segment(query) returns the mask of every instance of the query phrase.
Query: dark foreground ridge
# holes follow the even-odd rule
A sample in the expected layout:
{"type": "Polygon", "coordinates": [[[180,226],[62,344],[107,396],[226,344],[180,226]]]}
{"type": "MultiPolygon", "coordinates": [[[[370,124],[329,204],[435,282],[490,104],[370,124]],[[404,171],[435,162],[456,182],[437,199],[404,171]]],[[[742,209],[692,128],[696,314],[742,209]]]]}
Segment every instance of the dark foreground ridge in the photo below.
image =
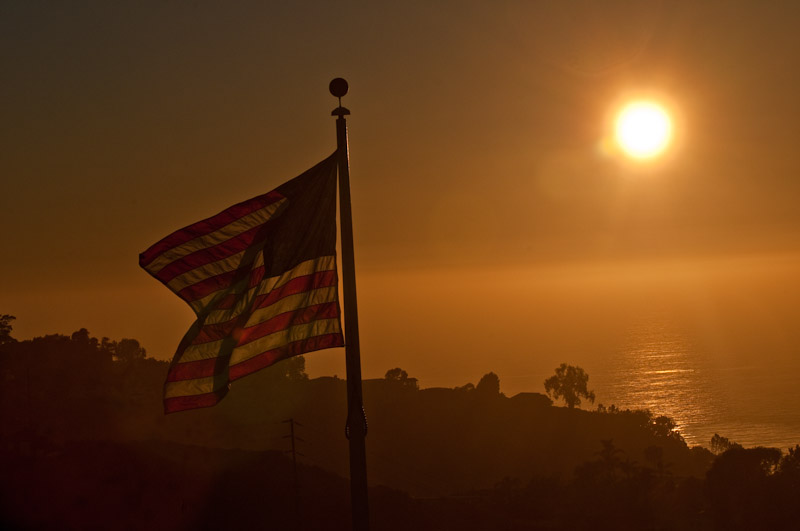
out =
{"type": "MultiPolygon", "coordinates": [[[[168,364],[148,357],[136,340],[97,340],[81,329],[70,337],[53,335],[17,343],[7,331],[0,335],[0,414],[2,418],[0,528],[18,529],[152,528],[163,529],[349,529],[344,380],[333,378],[307,379],[302,358],[294,358],[236,383],[228,398],[217,407],[163,416],[160,393],[168,364]],[[287,418],[294,419],[299,463],[296,477],[289,451],[287,418]]],[[[368,458],[372,518],[374,529],[795,529],[800,517],[800,445],[786,453],[770,448],[744,449],[718,436],[713,450],[687,447],[669,419],[641,411],[584,411],[553,406],[546,396],[530,392],[506,398],[491,377],[457,389],[418,389],[416,381],[397,368],[384,379],[363,382],[369,415],[368,458]]]]}

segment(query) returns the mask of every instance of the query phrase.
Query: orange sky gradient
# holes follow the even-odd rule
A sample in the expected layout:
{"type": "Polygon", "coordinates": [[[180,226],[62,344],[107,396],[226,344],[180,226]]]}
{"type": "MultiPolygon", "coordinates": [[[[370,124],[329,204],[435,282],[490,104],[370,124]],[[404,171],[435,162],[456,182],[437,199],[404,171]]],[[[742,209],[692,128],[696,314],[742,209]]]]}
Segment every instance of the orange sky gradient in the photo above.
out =
{"type": "MultiPolygon", "coordinates": [[[[753,342],[752,357],[760,347],[797,354],[800,289],[800,120],[800,33],[795,29],[800,9],[795,2],[571,2],[567,3],[481,2],[326,3],[102,2],[65,3],[11,2],[0,5],[0,99],[2,156],[0,313],[13,313],[16,338],[88,328],[94,336],[137,337],[153,356],[168,359],[193,318],[190,308],[138,267],[137,254],[170,232],[275,187],[313,165],[336,149],[329,80],[340,75],[349,81],[351,172],[364,377],[378,377],[398,365],[427,385],[461,385],[491,370],[499,373],[503,391],[541,390],[541,381],[562,360],[588,366],[643,311],[663,312],[690,325],[716,350],[753,342]],[[599,149],[609,134],[609,115],[629,94],[662,94],[677,111],[676,141],[671,154],[650,165],[637,165],[599,149]]],[[[343,351],[337,349],[307,355],[311,375],[344,373],[343,351]]]]}

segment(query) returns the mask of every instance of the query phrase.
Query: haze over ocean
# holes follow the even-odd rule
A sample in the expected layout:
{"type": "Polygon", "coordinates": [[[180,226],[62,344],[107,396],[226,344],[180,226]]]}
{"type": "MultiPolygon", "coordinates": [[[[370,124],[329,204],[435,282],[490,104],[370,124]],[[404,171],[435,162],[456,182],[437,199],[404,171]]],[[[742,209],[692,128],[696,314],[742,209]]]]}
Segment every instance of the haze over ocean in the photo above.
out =
{"type": "MultiPolygon", "coordinates": [[[[798,312],[797,256],[763,256],[754,257],[613,265],[601,269],[563,266],[532,268],[523,282],[521,272],[489,269],[453,270],[430,273],[418,271],[371,272],[362,276],[362,342],[365,378],[381,377],[388,368],[399,366],[418,378],[422,387],[463,385],[492,370],[500,376],[502,391],[509,396],[523,391],[544,392],[543,382],[561,362],[582,366],[587,371],[597,396],[596,405],[582,404],[583,409],[612,404],[622,408],[643,408],[674,418],[688,443],[708,446],[715,432],[747,446],[793,446],[800,438],[800,370],[798,312]]],[[[331,350],[306,356],[310,375],[345,374],[339,355],[331,350]]]]}
{"type": "Polygon", "coordinates": [[[664,293],[641,306],[638,315],[633,317],[604,360],[593,360],[594,387],[600,401],[620,407],[645,408],[672,417],[678,424],[688,443],[708,446],[715,432],[747,446],[772,446],[786,449],[800,441],[800,358],[798,354],[800,331],[797,327],[797,271],[791,261],[757,260],[714,268],[678,288],[667,281],[664,293]]]}

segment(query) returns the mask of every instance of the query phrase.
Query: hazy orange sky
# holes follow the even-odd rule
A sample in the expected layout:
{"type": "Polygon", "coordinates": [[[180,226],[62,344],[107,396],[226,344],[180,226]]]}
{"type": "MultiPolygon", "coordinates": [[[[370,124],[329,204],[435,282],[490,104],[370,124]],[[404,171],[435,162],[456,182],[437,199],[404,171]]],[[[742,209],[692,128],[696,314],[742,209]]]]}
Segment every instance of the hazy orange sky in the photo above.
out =
{"type": "MultiPolygon", "coordinates": [[[[138,267],[137,254],[168,233],[273,188],[321,160],[336,148],[328,81],[340,75],[349,81],[351,168],[364,375],[374,378],[399,365],[427,386],[473,382],[490,369],[499,372],[504,391],[541,390],[541,374],[604,343],[601,336],[619,334],[642,308],[663,310],[695,327],[720,349],[749,340],[794,349],[800,285],[800,97],[800,8],[796,2],[591,2],[198,2],[59,2],[13,1],[0,3],[0,96],[2,159],[0,312],[16,315],[16,338],[87,328],[95,336],[135,337],[156,357],[168,359],[194,316],[186,305],[138,267]],[[609,132],[609,114],[626,96],[645,93],[662,96],[677,110],[676,144],[670,156],[644,168],[601,153],[597,146],[609,132]],[[734,313],[722,319],[715,308],[734,313]]],[[[342,350],[307,355],[312,374],[344,374],[342,350]]]]}

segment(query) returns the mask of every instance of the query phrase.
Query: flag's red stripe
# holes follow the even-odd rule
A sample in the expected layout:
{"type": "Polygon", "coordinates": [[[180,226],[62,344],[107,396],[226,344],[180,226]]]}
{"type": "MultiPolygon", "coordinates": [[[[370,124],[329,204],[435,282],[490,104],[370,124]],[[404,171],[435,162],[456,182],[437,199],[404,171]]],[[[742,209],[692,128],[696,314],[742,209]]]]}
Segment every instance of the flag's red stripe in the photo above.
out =
{"type": "MultiPolygon", "coordinates": [[[[223,372],[231,356],[222,356],[220,357],[176,364],[171,367],[168,373],[166,381],[172,382],[210,377],[223,372]]],[[[274,355],[281,358],[330,347],[327,346],[318,346],[314,348],[309,347],[319,343],[326,344],[332,340],[332,336],[342,337],[340,333],[333,333],[315,337],[290,343],[288,347],[274,349],[256,356],[264,358],[260,363],[264,363],[271,353],[277,353],[274,355]],[[289,348],[287,356],[278,356],[284,348],[289,348]],[[323,341],[316,338],[328,338],[323,341]]],[[[331,312],[330,316],[321,318],[332,318],[338,316],[338,305],[331,312]]],[[[238,367],[250,362],[250,359],[234,366],[238,367]]],[[[330,346],[343,346],[340,344],[335,344],[331,343],[330,346]]],[[[267,363],[264,367],[272,363],[267,363]]]]}
{"type": "Polygon", "coordinates": [[[254,308],[257,309],[267,307],[288,296],[316,289],[333,286],[337,285],[337,275],[335,270],[329,270],[325,271],[321,271],[308,275],[297,277],[287,282],[278,288],[256,298],[254,308]]]}
{"type": "MultiPolygon", "coordinates": [[[[252,307],[258,309],[271,305],[288,296],[321,288],[337,285],[336,271],[331,270],[316,273],[295,278],[273,291],[256,297],[252,307]]],[[[228,336],[240,323],[241,315],[224,322],[205,325],[194,339],[191,344],[200,344],[218,340],[228,336]]],[[[223,305],[228,306],[227,301],[228,297],[235,299],[237,295],[230,295],[214,308],[220,310],[223,305]]]]}
{"type": "Polygon", "coordinates": [[[167,398],[164,399],[164,410],[167,414],[185,410],[209,407],[216,405],[226,394],[228,390],[227,387],[214,392],[204,394],[188,396],[167,398]]]}
{"type": "MultiPolygon", "coordinates": [[[[327,270],[325,271],[319,271],[309,275],[305,275],[297,277],[287,282],[276,289],[271,291],[266,294],[259,295],[254,301],[252,308],[257,309],[266,307],[289,295],[295,294],[319,288],[334,286],[337,284],[337,276],[335,270],[327,270]]],[[[223,310],[233,308],[242,293],[233,293],[225,296],[214,307],[215,310],[223,310]]]]}
{"type": "MultiPolygon", "coordinates": [[[[330,319],[339,317],[340,313],[338,301],[314,305],[281,314],[273,318],[243,331],[238,337],[239,341],[238,345],[243,345],[266,335],[280,331],[295,325],[304,324],[323,319],[330,319]]],[[[213,358],[175,364],[169,370],[167,377],[168,382],[178,381],[208,377],[221,373],[227,364],[230,356],[223,356],[213,358]]],[[[238,335],[234,332],[234,336],[238,335]]]]}
{"type": "Polygon", "coordinates": [[[341,333],[333,333],[313,337],[290,343],[282,347],[265,352],[247,360],[230,367],[229,378],[231,382],[245,376],[271,365],[283,359],[308,352],[329,348],[340,347],[344,345],[343,337],[341,333]]]}
{"type": "Polygon", "coordinates": [[[186,301],[191,302],[201,299],[209,294],[224,288],[229,287],[243,279],[250,271],[245,269],[243,270],[234,270],[210,277],[202,281],[186,287],[178,291],[177,295],[186,301]]]}
{"type": "Polygon", "coordinates": [[[193,340],[191,344],[194,345],[216,341],[224,338],[230,336],[237,326],[241,326],[240,318],[243,317],[245,321],[248,315],[246,315],[221,323],[206,325],[204,326],[193,340]]]}
{"type": "Polygon", "coordinates": [[[197,268],[229,257],[246,250],[257,240],[261,240],[264,235],[259,236],[264,227],[263,223],[243,232],[232,238],[214,246],[198,250],[188,255],[182,257],[170,263],[155,274],[156,278],[166,283],[179,275],[197,268]]]}
{"type": "Polygon", "coordinates": [[[288,328],[292,326],[309,323],[323,319],[331,319],[339,317],[339,307],[338,302],[331,302],[327,303],[319,304],[283,313],[259,324],[242,330],[238,337],[237,346],[242,346],[262,337],[288,328]]]}
{"type": "MultiPolygon", "coordinates": [[[[327,271],[299,277],[285,284],[278,289],[256,298],[253,305],[256,309],[265,307],[275,303],[288,296],[310,291],[319,288],[327,287],[336,285],[336,276],[335,271],[327,271]]],[[[219,340],[229,336],[237,327],[246,323],[246,319],[250,312],[246,312],[227,321],[203,326],[193,340],[191,344],[195,345],[219,340]]]]}
{"type": "Polygon", "coordinates": [[[140,266],[145,267],[158,256],[168,250],[199,237],[215,231],[249,214],[267,206],[283,198],[281,194],[273,190],[265,194],[237,204],[212,217],[188,226],[174,232],[158,242],[140,254],[140,266]]]}
{"type": "Polygon", "coordinates": [[[259,284],[263,279],[265,270],[264,266],[260,266],[253,268],[248,268],[253,264],[243,264],[240,268],[213,276],[179,290],[177,294],[186,301],[191,302],[202,299],[210,294],[225,288],[230,288],[244,279],[248,279],[243,289],[249,289],[259,284]]]}
{"type": "Polygon", "coordinates": [[[236,304],[239,299],[244,293],[237,289],[234,293],[230,293],[221,298],[218,303],[214,306],[213,310],[227,310],[233,308],[236,304]]]}
{"type": "Polygon", "coordinates": [[[210,377],[216,374],[223,372],[229,361],[231,355],[182,363],[175,364],[169,369],[166,381],[171,382],[210,377]]]}

